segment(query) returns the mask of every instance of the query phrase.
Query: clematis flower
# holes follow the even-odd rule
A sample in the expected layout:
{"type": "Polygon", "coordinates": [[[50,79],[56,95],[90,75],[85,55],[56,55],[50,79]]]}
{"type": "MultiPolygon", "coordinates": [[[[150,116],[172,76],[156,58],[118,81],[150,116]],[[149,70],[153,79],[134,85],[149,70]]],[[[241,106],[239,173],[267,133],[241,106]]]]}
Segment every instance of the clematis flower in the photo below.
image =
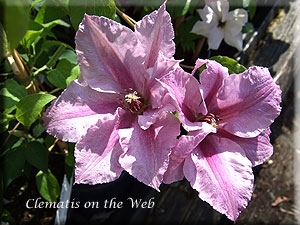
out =
{"type": "Polygon", "coordinates": [[[236,9],[229,12],[229,2],[226,0],[220,0],[216,1],[206,1],[205,8],[197,10],[202,20],[196,22],[191,32],[200,35],[202,35],[208,38],[209,49],[213,49],[215,50],[219,48],[220,44],[223,39],[227,44],[236,48],[241,52],[243,44],[242,37],[242,28],[248,20],[248,15],[246,10],[242,9],[236,9]]]}
{"type": "Polygon", "coordinates": [[[193,188],[198,191],[200,198],[210,204],[216,210],[226,215],[230,219],[235,221],[240,213],[247,205],[251,198],[253,187],[253,178],[252,167],[261,164],[274,153],[269,138],[270,131],[269,126],[280,113],[281,90],[273,81],[268,69],[260,67],[252,67],[241,74],[228,75],[228,70],[215,61],[207,60],[197,60],[194,72],[205,63],[205,67],[200,76],[200,85],[192,75],[179,70],[160,80],[164,86],[168,88],[172,97],[177,103],[178,115],[184,127],[189,133],[185,136],[181,136],[171,154],[168,169],[164,176],[164,183],[170,183],[180,180],[185,176],[193,188]]]}
{"type": "Polygon", "coordinates": [[[169,111],[174,111],[174,107],[168,103],[168,96],[165,89],[155,80],[162,77],[179,66],[179,62],[173,58],[175,50],[174,35],[170,17],[163,4],[159,9],[146,16],[135,25],[135,32],[109,18],[85,15],[76,35],[76,51],[82,75],[80,79],[73,81],[61,95],[47,110],[44,116],[44,123],[48,133],[64,141],[76,142],[75,153],[76,162],[75,175],[75,183],[93,184],[110,182],[118,178],[123,170],[127,172],[142,182],[158,190],[168,165],[169,157],[171,150],[176,144],[176,138],[180,132],[178,119],[169,111]]]}

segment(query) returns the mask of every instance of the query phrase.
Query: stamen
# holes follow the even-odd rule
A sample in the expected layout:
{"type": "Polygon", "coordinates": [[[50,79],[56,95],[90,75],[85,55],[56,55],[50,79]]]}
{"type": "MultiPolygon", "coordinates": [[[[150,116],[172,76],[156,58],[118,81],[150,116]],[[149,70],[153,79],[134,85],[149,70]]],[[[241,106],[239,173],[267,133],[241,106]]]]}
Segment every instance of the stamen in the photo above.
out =
{"type": "Polygon", "coordinates": [[[136,91],[131,88],[129,90],[125,91],[127,93],[123,96],[125,97],[121,99],[121,103],[124,109],[125,109],[135,114],[142,114],[143,112],[148,106],[146,103],[145,99],[136,91]]]}
{"type": "Polygon", "coordinates": [[[217,123],[220,119],[221,118],[217,115],[211,114],[213,113],[209,113],[206,115],[200,114],[197,118],[195,122],[206,122],[210,124],[215,128],[219,127],[218,126],[217,123]]]}

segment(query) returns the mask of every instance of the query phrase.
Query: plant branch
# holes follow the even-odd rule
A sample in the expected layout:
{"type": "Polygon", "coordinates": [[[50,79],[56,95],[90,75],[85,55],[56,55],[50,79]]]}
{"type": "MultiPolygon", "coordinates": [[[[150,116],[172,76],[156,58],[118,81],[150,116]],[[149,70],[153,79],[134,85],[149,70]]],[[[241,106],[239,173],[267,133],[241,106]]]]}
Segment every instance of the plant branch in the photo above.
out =
{"type": "Polygon", "coordinates": [[[136,22],[135,20],[134,20],[130,17],[121,11],[116,7],[116,11],[118,15],[122,17],[133,29],[134,27],[134,26],[136,22]]]}
{"type": "Polygon", "coordinates": [[[2,145],[2,149],[4,146],[7,142],[11,136],[18,127],[20,124],[20,122],[18,122],[15,126],[9,133],[9,134],[5,140],[4,141],[2,145]]]}
{"type": "Polygon", "coordinates": [[[202,37],[202,38],[198,40],[195,51],[193,55],[193,61],[194,61],[198,58],[201,51],[206,40],[206,37],[202,37]]]}

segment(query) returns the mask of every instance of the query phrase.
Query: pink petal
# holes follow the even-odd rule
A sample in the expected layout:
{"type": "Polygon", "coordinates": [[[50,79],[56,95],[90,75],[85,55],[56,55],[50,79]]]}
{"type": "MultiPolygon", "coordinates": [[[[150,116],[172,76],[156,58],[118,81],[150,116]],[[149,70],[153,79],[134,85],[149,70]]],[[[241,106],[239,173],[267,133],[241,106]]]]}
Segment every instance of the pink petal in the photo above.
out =
{"type": "Polygon", "coordinates": [[[85,134],[88,128],[97,123],[98,120],[105,115],[110,115],[114,113],[118,106],[118,100],[115,94],[100,93],[92,89],[83,81],[76,80],[71,82],[67,88],[51,105],[44,114],[43,118],[44,120],[44,125],[48,133],[64,141],[75,142],[80,140],[81,136],[85,134]]]}
{"type": "Polygon", "coordinates": [[[244,150],[247,157],[252,163],[253,167],[261,164],[267,160],[273,153],[273,147],[271,143],[270,144],[270,140],[269,136],[271,132],[269,128],[268,128],[256,137],[252,138],[244,138],[238,137],[221,130],[218,131],[218,134],[224,137],[228,138],[232,140],[241,146],[242,149],[244,150]]]}
{"type": "Polygon", "coordinates": [[[126,112],[119,108],[114,115],[110,115],[106,117],[101,118],[95,125],[88,129],[87,134],[76,144],[75,155],[76,160],[75,179],[75,183],[93,184],[110,182],[118,178],[123,170],[118,161],[122,151],[121,147],[118,141],[119,140],[118,129],[120,125],[122,115],[126,112]]]}
{"type": "Polygon", "coordinates": [[[220,89],[217,96],[217,104],[213,107],[212,112],[220,116],[219,126],[231,133],[237,136],[244,137],[255,137],[268,127],[280,113],[281,91],[278,85],[276,85],[267,68],[257,67],[250,67],[248,70],[241,74],[232,74],[224,80],[224,84],[220,89]]]}
{"type": "Polygon", "coordinates": [[[184,176],[183,171],[184,160],[210,132],[200,131],[196,131],[198,132],[190,132],[191,135],[185,136],[186,135],[181,136],[176,145],[172,150],[170,157],[168,168],[164,175],[163,180],[164,183],[169,184],[183,179],[184,176]]]}
{"type": "Polygon", "coordinates": [[[168,58],[172,58],[175,52],[175,45],[172,39],[174,38],[174,33],[171,21],[171,18],[169,14],[166,10],[165,2],[159,9],[146,16],[140,21],[135,25],[135,32],[138,38],[141,43],[146,54],[145,63],[144,62],[145,68],[149,68],[154,66],[157,60],[159,52],[162,52],[164,56],[168,58]]]}
{"type": "Polygon", "coordinates": [[[151,88],[152,85],[154,80],[157,79],[158,79],[166,75],[177,68],[179,68],[179,64],[180,60],[170,59],[166,57],[160,52],[159,52],[157,60],[153,67],[152,67],[148,69],[147,86],[151,88]]]}
{"type": "Polygon", "coordinates": [[[239,145],[228,139],[218,137],[217,135],[211,135],[201,142],[199,146],[186,159],[183,169],[185,177],[190,181],[192,187],[199,192],[199,197],[210,204],[216,210],[226,215],[230,219],[234,221],[236,220],[242,210],[247,206],[248,202],[251,198],[254,178],[252,172],[251,163],[243,153],[243,151],[239,145]]]}
{"type": "Polygon", "coordinates": [[[200,91],[200,86],[198,81],[194,77],[189,74],[185,72],[180,68],[179,68],[165,76],[158,81],[167,89],[170,96],[175,102],[175,105],[177,108],[179,119],[181,120],[184,127],[187,131],[198,130],[203,126],[203,122],[194,122],[195,116],[199,113],[206,114],[207,110],[200,91]]]}
{"type": "Polygon", "coordinates": [[[166,105],[160,108],[156,109],[149,109],[144,112],[143,113],[143,114],[138,116],[138,123],[140,127],[144,130],[148,129],[151,125],[155,123],[157,119],[159,119],[162,113],[167,112],[172,112],[176,111],[175,107],[174,106],[170,104],[166,104],[166,105]]]}
{"type": "Polygon", "coordinates": [[[192,73],[193,74],[195,73],[197,69],[201,67],[204,63],[206,65],[206,69],[201,72],[200,77],[201,90],[203,91],[203,98],[207,107],[210,109],[210,104],[211,106],[212,101],[215,101],[217,93],[219,89],[222,85],[225,78],[229,76],[228,71],[228,69],[224,67],[220,64],[215,61],[211,60],[207,60],[197,59],[196,63],[195,68],[192,73]]]}
{"type": "Polygon", "coordinates": [[[121,146],[124,152],[121,156],[119,162],[124,169],[141,182],[159,191],[159,187],[163,179],[163,175],[167,169],[168,166],[169,156],[171,152],[171,148],[175,146],[176,142],[176,138],[180,132],[178,119],[170,113],[164,113],[151,127],[146,130],[142,130],[136,121],[132,128],[125,129],[121,129],[119,133],[121,146]]]}
{"type": "Polygon", "coordinates": [[[133,32],[128,28],[114,21],[104,17],[92,16],[85,15],[83,20],[79,26],[79,28],[75,38],[78,60],[83,77],[93,89],[104,92],[117,93],[121,92],[125,89],[132,88],[136,90],[143,83],[145,70],[142,65],[143,55],[139,55],[140,52],[137,38],[133,32]]]}

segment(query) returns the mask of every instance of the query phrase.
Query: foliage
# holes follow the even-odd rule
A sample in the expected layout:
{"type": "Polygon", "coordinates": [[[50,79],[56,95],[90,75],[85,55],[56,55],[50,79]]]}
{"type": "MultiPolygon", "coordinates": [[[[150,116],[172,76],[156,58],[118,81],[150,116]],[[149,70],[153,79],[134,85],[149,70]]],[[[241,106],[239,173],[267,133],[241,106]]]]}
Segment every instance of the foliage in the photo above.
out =
{"type": "Polygon", "coordinates": [[[1,49],[0,54],[1,66],[0,95],[2,100],[0,117],[1,123],[0,129],[1,137],[0,164],[1,168],[0,179],[0,221],[13,222],[9,212],[2,207],[2,198],[12,182],[19,177],[27,175],[35,177],[37,188],[42,197],[49,201],[56,201],[60,193],[60,184],[48,164],[49,158],[54,154],[59,154],[65,156],[65,171],[69,179],[73,173],[74,163],[74,145],[70,145],[66,150],[55,147],[56,139],[46,134],[43,124],[42,115],[51,101],[74,80],[80,76],[80,72],[75,51],[73,38],[76,30],[85,13],[116,18],[116,7],[113,0],[86,1],[68,0],[37,0],[33,1],[25,0],[0,0],[3,17],[0,22],[0,39],[1,49]]]}

